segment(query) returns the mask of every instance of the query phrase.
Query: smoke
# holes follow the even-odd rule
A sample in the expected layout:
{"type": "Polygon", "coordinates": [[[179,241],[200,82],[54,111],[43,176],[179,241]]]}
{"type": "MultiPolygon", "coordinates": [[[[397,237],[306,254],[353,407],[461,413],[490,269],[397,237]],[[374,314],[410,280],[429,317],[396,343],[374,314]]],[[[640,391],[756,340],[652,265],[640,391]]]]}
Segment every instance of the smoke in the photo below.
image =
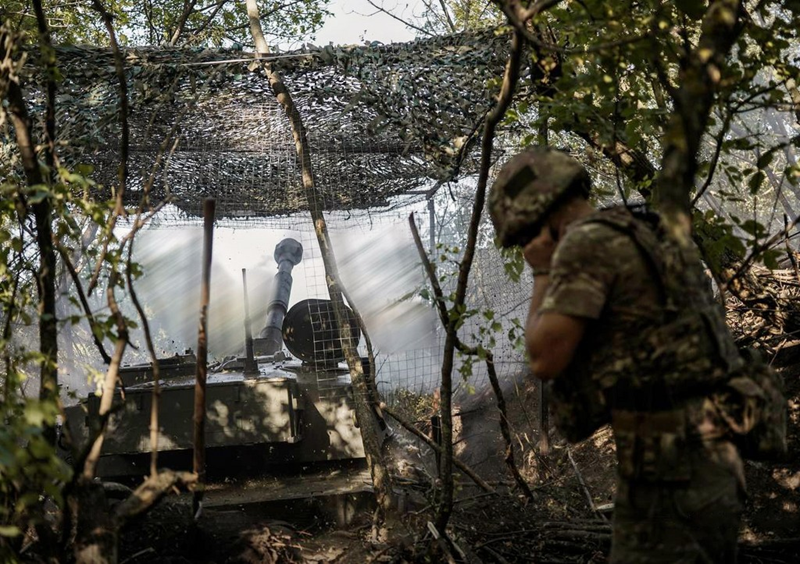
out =
{"type": "MultiPolygon", "coordinates": [[[[433,309],[417,294],[425,279],[409,230],[403,225],[378,225],[368,230],[358,226],[332,232],[333,245],[344,284],[364,319],[378,357],[378,368],[383,370],[379,380],[385,385],[419,389],[418,381],[434,379],[438,368],[438,320],[433,309]]],[[[276,245],[287,236],[297,239],[304,247],[303,260],[292,271],[294,281],[289,306],[307,298],[328,298],[323,265],[314,233],[279,229],[244,229],[216,228],[214,234],[208,326],[208,349],[213,360],[243,351],[245,311],[241,268],[246,268],[252,334],[256,336],[264,324],[274,276],[278,269],[273,257],[276,245]]],[[[197,347],[202,268],[203,232],[199,226],[179,229],[153,229],[139,232],[134,249],[134,257],[144,273],[135,283],[137,295],[145,310],[158,357],[165,358],[197,347]]],[[[150,362],[141,328],[132,331],[125,363],[150,362]]],[[[95,387],[87,383],[86,370],[74,370],[82,374],[69,378],[71,388],[86,391],[95,387]]],[[[129,298],[119,295],[121,306],[128,316],[134,319],[138,317],[129,298]]],[[[83,332],[88,349],[89,330],[83,332]]],[[[97,369],[104,370],[99,362],[97,369]]]]}
{"type": "Polygon", "coordinates": [[[419,297],[418,292],[424,280],[421,265],[407,228],[400,225],[392,225],[365,233],[358,230],[337,234],[333,239],[343,281],[364,319],[375,347],[385,353],[395,353],[413,348],[418,348],[432,330],[436,321],[430,307],[419,297]]]}
{"type": "MultiPolygon", "coordinates": [[[[395,353],[426,345],[437,322],[430,308],[415,292],[425,279],[408,231],[397,224],[365,232],[359,228],[332,233],[333,243],[344,284],[364,318],[375,348],[384,353],[395,353]]],[[[209,352],[217,357],[241,351],[244,340],[244,301],[241,269],[246,268],[252,330],[255,336],[264,324],[273,275],[278,271],[273,257],[275,245],[288,235],[300,240],[304,247],[303,261],[294,268],[290,305],[308,297],[327,298],[323,270],[316,241],[312,236],[278,230],[258,229],[237,230],[217,228],[214,240],[209,317],[209,352]]],[[[195,346],[197,338],[202,262],[202,228],[189,228],[180,230],[154,230],[141,233],[137,239],[135,257],[145,272],[136,285],[138,296],[147,309],[157,343],[157,354],[168,356],[195,346]]]]}
{"type": "MultiPolygon", "coordinates": [[[[188,228],[180,231],[164,230],[145,232],[138,237],[135,257],[145,272],[136,285],[138,296],[147,309],[155,338],[158,355],[168,356],[196,346],[198,331],[202,269],[202,228],[188,228]]],[[[248,230],[216,229],[212,257],[210,301],[208,316],[209,353],[216,358],[238,353],[244,346],[244,331],[245,311],[242,269],[246,269],[249,309],[252,331],[255,336],[264,324],[272,279],[277,269],[273,256],[275,245],[288,234],[275,230],[248,230]]]]}

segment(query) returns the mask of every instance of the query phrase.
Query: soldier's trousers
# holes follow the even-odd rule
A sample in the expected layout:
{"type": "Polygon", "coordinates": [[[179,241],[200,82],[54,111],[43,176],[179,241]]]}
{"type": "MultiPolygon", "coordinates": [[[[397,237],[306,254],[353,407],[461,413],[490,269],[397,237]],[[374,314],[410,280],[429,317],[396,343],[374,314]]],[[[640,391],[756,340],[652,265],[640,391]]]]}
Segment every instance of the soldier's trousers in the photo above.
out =
{"type": "Polygon", "coordinates": [[[741,462],[734,450],[732,454],[726,449],[727,453],[692,452],[692,478],[687,482],[650,482],[619,479],[614,514],[612,545],[610,560],[611,564],[658,563],[670,564],[709,563],[729,564],[736,562],[736,547],[744,497],[741,462]]]}

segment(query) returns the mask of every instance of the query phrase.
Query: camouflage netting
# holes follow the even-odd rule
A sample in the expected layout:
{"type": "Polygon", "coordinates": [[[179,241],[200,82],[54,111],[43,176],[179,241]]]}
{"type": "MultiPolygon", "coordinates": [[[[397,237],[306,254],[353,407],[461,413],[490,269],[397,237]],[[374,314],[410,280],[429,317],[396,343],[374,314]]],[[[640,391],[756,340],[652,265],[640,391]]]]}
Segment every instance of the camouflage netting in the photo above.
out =
{"type": "MultiPolygon", "coordinates": [[[[204,198],[216,197],[217,227],[263,228],[298,238],[307,250],[297,270],[294,297],[327,297],[321,261],[308,212],[312,205],[326,211],[342,275],[363,314],[377,347],[378,386],[389,396],[395,391],[430,392],[439,384],[443,332],[431,308],[418,297],[408,299],[427,284],[405,219],[416,209],[422,234],[433,256],[436,243],[463,247],[478,167],[480,127],[498,92],[510,44],[508,33],[488,30],[402,44],[315,48],[303,53],[277,54],[268,58],[283,77],[306,126],[319,201],[306,201],[289,121],[275,99],[263,70],[250,54],[239,51],[194,51],[150,48],[123,51],[129,97],[130,153],[126,205],[137,206],[150,182],[149,205],[169,202],[150,223],[158,227],[198,227],[204,198]]],[[[63,164],[93,164],[97,197],[109,197],[116,184],[121,134],[118,85],[113,56],[108,50],[88,47],[62,47],[57,50],[59,69],[57,132],[63,164]]],[[[150,323],[170,340],[158,352],[169,355],[193,345],[191,337],[178,339],[181,327],[190,336],[197,328],[193,304],[177,312],[176,304],[194,300],[197,242],[187,251],[177,244],[183,235],[142,234],[138,249],[156,249],[141,293],[159,313],[150,323]]],[[[514,326],[512,318],[523,318],[531,284],[509,285],[488,224],[483,227],[469,303],[478,313],[462,328],[466,342],[474,343],[486,321],[481,312],[496,312],[496,362],[501,375],[523,371],[522,357],[504,336],[514,326]]],[[[248,267],[254,280],[269,281],[275,268],[264,232],[249,236],[221,230],[214,252],[229,266],[248,267]],[[258,265],[243,255],[223,255],[226,239],[229,246],[251,247],[258,242],[258,265]]],[[[229,271],[212,277],[230,296],[212,287],[212,322],[228,314],[237,344],[241,328],[239,283],[229,271]]],[[[31,74],[23,83],[33,116],[43,116],[44,100],[40,76],[31,74]]],[[[485,368],[479,362],[461,387],[467,389],[485,384],[485,368]]],[[[495,158],[502,158],[508,128],[496,142],[495,158]]],[[[3,143],[1,148],[13,157],[13,143],[3,143]]],[[[85,386],[82,375],[71,385],[85,386]]],[[[258,297],[250,296],[258,313],[258,297]]]]}
{"type": "MultiPolygon", "coordinates": [[[[412,195],[475,170],[476,156],[467,150],[492,103],[508,50],[508,35],[491,30],[402,44],[318,48],[309,52],[278,54],[269,59],[282,75],[304,121],[311,147],[315,179],[323,201],[316,203],[326,210],[352,210],[389,206],[398,195],[412,195]]],[[[130,176],[126,200],[135,206],[152,174],[151,203],[169,199],[178,211],[175,218],[200,215],[203,197],[216,197],[218,218],[264,218],[308,210],[288,120],[276,101],[263,71],[250,54],[239,51],[195,51],[150,48],[124,51],[130,110],[130,176]]],[[[65,80],[59,84],[58,140],[62,143],[61,158],[67,163],[91,163],[96,169],[94,178],[107,190],[114,185],[120,156],[120,129],[117,76],[110,50],[84,47],[58,48],[58,63],[65,80]]],[[[40,110],[43,104],[41,89],[28,82],[25,88],[40,110]]]]}

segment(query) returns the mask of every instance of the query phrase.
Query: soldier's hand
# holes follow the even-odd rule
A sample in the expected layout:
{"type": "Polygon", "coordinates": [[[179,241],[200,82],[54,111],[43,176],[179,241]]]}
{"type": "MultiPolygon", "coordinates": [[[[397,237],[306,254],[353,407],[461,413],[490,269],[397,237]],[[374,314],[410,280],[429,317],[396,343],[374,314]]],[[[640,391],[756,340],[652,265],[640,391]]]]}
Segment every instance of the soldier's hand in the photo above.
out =
{"type": "Polygon", "coordinates": [[[523,254],[526,261],[534,270],[548,270],[550,267],[551,259],[557,245],[557,242],[552,238],[550,229],[546,228],[541,230],[538,236],[531,240],[523,249],[523,254]]]}

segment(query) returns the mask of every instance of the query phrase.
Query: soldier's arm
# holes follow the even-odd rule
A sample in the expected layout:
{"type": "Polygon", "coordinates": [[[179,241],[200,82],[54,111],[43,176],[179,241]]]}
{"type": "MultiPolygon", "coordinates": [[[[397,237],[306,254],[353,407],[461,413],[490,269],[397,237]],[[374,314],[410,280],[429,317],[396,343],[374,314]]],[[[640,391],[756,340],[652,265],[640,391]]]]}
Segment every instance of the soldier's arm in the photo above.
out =
{"type": "MultiPolygon", "coordinates": [[[[563,373],[573,359],[590,322],[599,318],[616,274],[616,265],[607,243],[610,234],[607,227],[594,225],[572,230],[562,238],[547,270],[539,263],[534,264],[534,286],[526,328],[526,345],[533,374],[543,380],[553,379],[563,373]],[[549,270],[549,275],[543,274],[549,270]]],[[[538,252],[530,253],[526,246],[526,261],[531,253],[534,259],[540,258],[538,252]]]]}
{"type": "Polygon", "coordinates": [[[525,341],[531,369],[534,376],[542,380],[550,380],[561,374],[570,363],[585,332],[587,320],[551,311],[542,312],[538,311],[548,287],[548,276],[536,276],[533,293],[526,325],[525,341]]]}

